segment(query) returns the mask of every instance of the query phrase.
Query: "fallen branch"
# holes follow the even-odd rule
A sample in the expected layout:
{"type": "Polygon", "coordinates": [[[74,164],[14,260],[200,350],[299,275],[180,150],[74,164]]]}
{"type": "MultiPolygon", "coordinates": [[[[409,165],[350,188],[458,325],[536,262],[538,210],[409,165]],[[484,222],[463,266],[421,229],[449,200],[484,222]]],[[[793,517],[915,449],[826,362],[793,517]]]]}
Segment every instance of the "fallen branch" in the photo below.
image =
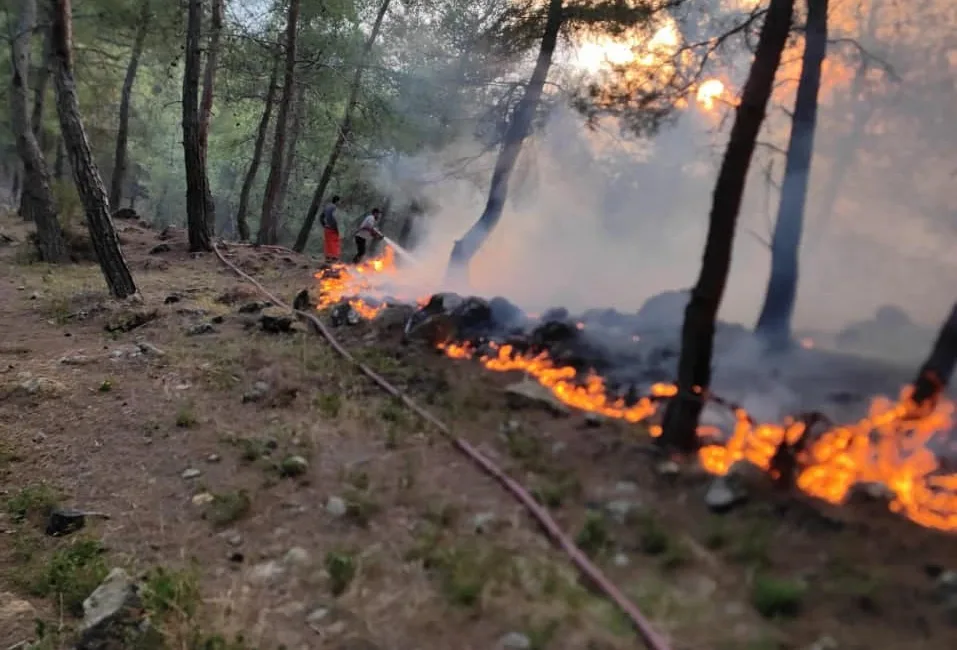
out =
{"type": "Polygon", "coordinates": [[[364,374],[381,388],[434,427],[477,466],[500,483],[514,498],[520,502],[551,538],[567,555],[575,566],[632,621],[637,632],[650,650],[670,650],[669,646],[640,611],[587,557],[561,529],[545,508],[540,505],[522,485],[508,475],[467,441],[454,435],[448,426],[351,354],[347,349],[340,344],[314,313],[294,309],[272,294],[261,284],[224,257],[217,245],[213,243],[213,251],[222,263],[240,277],[254,286],[275,305],[291,311],[309,324],[311,330],[325,338],[335,351],[353,364],[364,374]]]}

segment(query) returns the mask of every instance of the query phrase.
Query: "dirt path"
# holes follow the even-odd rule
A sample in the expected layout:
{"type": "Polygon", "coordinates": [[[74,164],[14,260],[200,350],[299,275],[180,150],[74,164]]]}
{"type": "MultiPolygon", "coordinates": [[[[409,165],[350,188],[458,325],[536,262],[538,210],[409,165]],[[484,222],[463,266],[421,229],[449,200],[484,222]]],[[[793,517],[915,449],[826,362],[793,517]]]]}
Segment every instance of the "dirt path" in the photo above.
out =
{"type": "MultiPolygon", "coordinates": [[[[309,334],[262,332],[256,314],[238,311],[259,299],[208,255],[190,256],[180,235],[167,240],[169,251],[148,252],[162,241],[150,230],[130,223],[121,234],[145,302],[118,306],[105,299],[96,267],[23,265],[21,247],[0,248],[0,324],[0,467],[5,510],[0,526],[0,648],[35,637],[39,618],[46,648],[66,647],[83,599],[113,566],[143,579],[148,609],[168,648],[197,647],[217,635],[244,640],[229,648],[449,649],[528,648],[616,650],[637,644],[615,609],[590,591],[505,492],[309,334]],[[54,502],[107,513],[78,533],[55,539],[43,535],[43,511],[54,502]],[[150,321],[127,332],[105,330],[148,314],[150,321]]],[[[644,431],[610,422],[590,427],[579,414],[559,419],[538,408],[513,409],[502,396],[507,378],[400,343],[396,323],[386,319],[336,331],[351,351],[410,392],[527,484],[680,650],[953,648],[957,636],[930,574],[955,566],[952,539],[898,520],[873,503],[831,512],[788,496],[764,495],[723,518],[709,514],[701,499],[708,479],[696,472],[661,473],[646,453],[644,431]]],[[[235,261],[288,299],[312,279],[309,260],[235,248],[235,261]]]]}

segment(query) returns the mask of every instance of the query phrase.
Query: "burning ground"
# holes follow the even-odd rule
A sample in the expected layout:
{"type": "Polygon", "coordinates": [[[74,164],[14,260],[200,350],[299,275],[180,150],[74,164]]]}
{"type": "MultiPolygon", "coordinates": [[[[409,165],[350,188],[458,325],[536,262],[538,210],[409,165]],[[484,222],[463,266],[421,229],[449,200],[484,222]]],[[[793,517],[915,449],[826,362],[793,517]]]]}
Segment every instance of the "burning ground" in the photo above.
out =
{"type": "MultiPolygon", "coordinates": [[[[36,638],[39,618],[46,648],[61,647],[80,624],[81,601],[112,567],[122,568],[143,587],[152,622],[173,648],[242,631],[246,641],[233,648],[450,648],[632,649],[636,641],[615,610],[577,576],[504,492],[284,313],[242,284],[210,256],[189,256],[181,231],[159,233],[134,223],[118,223],[126,254],[143,290],[143,304],[115,304],[105,296],[97,267],[80,264],[59,273],[22,261],[20,245],[0,247],[0,312],[5,334],[0,346],[0,502],[0,641],[6,646],[36,638]],[[84,529],[56,537],[46,535],[46,510],[54,503],[110,515],[86,518],[84,529]]],[[[466,331],[463,319],[419,318],[406,337],[407,318],[417,311],[415,294],[404,295],[397,270],[389,292],[409,302],[334,330],[340,341],[360,359],[428,408],[529,488],[678,650],[953,649],[955,607],[953,537],[890,513],[877,491],[863,491],[842,507],[774,488],[765,472],[740,473],[733,485],[751,497],[718,516],[705,503],[714,478],[694,467],[661,463],[650,453],[646,425],[612,417],[585,416],[510,372],[491,372],[472,362],[448,359],[466,349],[422,343],[451,325],[466,331]]],[[[638,342],[617,315],[595,313],[564,327],[541,329],[543,318],[509,324],[523,334],[477,329],[453,339],[480,356],[485,336],[533,354],[536,329],[558,365],[595,364],[632,350],[644,362],[598,365],[612,395],[666,383],[674,358],[652,340],[650,314],[638,342]]],[[[276,251],[230,247],[225,254],[279,295],[291,298],[315,270],[313,260],[276,251]]],[[[868,408],[867,395],[898,387],[910,373],[873,380],[874,367],[849,366],[840,382],[812,381],[809,361],[787,369],[824,395],[844,391],[823,404],[850,411],[868,408]]],[[[767,402],[731,390],[751,367],[742,351],[723,371],[720,391],[766,420],[767,402]]],[[[367,314],[375,313],[390,266],[387,259],[364,276],[367,314]]],[[[350,290],[324,304],[324,319],[349,323],[349,311],[335,306],[350,290]]],[[[539,360],[540,380],[562,386],[569,374],[539,360]]],[[[775,388],[774,408],[798,413],[806,407],[775,388]]],[[[477,300],[442,298],[462,313],[486,313],[477,300]]],[[[728,427],[727,408],[708,409],[715,426],[728,427]]],[[[23,242],[19,221],[3,221],[3,232],[23,242]]],[[[594,391],[565,393],[563,399],[603,399],[594,391]]],[[[721,344],[733,349],[734,329],[724,328],[721,344]]],[[[488,307],[523,317],[498,300],[488,307]]]]}
{"type": "MultiPolygon", "coordinates": [[[[846,380],[847,360],[840,364],[799,348],[798,354],[769,362],[755,353],[755,344],[742,328],[722,326],[717,333],[715,394],[709,396],[699,433],[703,445],[699,457],[700,465],[711,474],[726,476],[741,462],[759,467],[785,488],[792,484],[807,494],[833,504],[843,503],[854,489],[884,489],[891,509],[923,526],[957,532],[957,473],[946,467],[954,431],[953,402],[945,396],[929,408],[919,409],[909,398],[909,387],[901,389],[899,399],[869,398],[866,414],[847,425],[806,409],[865,402],[862,395],[834,388],[822,397],[819,386],[802,415],[785,415],[781,408],[803,405],[792,389],[808,385],[782,365],[807,365],[811,356],[821,365],[838,365],[838,374],[846,380]],[[765,405],[755,414],[746,407],[746,402],[769,402],[779,407],[774,419],[761,421],[770,411],[765,405]],[[748,363],[764,366],[764,373],[742,372],[748,363]],[[720,398],[724,384],[737,399],[720,398]],[[789,395],[773,395],[774,387],[789,395]],[[748,387],[761,384],[759,392],[748,387]]],[[[660,435],[659,406],[677,390],[667,380],[675,375],[678,326],[686,298],[682,291],[658,296],[632,316],[612,310],[594,310],[574,317],[561,307],[531,317],[504,298],[485,299],[440,292],[424,299],[403,290],[403,274],[390,247],[381,257],[354,268],[339,264],[317,273],[320,310],[332,307],[334,324],[374,318],[390,306],[418,305],[405,324],[405,336],[423,338],[453,359],[475,359],[486,369],[497,372],[520,371],[550,392],[561,404],[603,417],[646,424],[650,436],[660,435]]],[[[845,415],[854,409],[840,408],[845,415]]]]}

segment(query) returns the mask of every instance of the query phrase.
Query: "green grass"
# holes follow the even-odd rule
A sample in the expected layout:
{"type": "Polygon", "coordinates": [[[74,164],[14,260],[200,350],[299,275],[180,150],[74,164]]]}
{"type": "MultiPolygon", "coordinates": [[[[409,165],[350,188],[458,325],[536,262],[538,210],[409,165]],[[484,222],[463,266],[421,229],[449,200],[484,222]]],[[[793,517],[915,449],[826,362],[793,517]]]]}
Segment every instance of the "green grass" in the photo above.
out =
{"type": "Polygon", "coordinates": [[[803,607],[803,602],[806,591],[806,587],[800,582],[763,575],[757,575],[752,586],[751,597],[752,604],[760,615],[766,618],[792,618],[798,615],[803,607]]]}
{"type": "Polygon", "coordinates": [[[65,611],[74,616],[81,616],[83,612],[82,604],[84,599],[91,594],[107,575],[108,569],[103,555],[106,550],[98,540],[77,537],[57,548],[48,557],[43,554],[34,554],[28,562],[18,567],[15,580],[16,584],[30,594],[38,597],[51,598],[54,602],[61,603],[65,611]]]}
{"type": "Polygon", "coordinates": [[[337,597],[343,595],[348,589],[355,577],[357,570],[357,563],[354,554],[342,551],[332,551],[326,554],[324,565],[330,581],[329,584],[332,595],[337,597]]]}
{"type": "Polygon", "coordinates": [[[213,494],[213,499],[203,516],[216,527],[224,527],[236,522],[247,516],[251,508],[251,500],[248,492],[244,489],[220,494],[213,494]]]}

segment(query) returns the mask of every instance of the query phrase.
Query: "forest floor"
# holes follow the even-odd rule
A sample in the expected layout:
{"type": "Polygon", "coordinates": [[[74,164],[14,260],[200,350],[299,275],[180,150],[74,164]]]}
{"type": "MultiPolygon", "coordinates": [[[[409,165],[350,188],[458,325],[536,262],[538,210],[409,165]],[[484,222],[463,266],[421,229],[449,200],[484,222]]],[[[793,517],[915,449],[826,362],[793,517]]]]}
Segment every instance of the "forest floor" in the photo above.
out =
{"type": "MultiPolygon", "coordinates": [[[[0,650],[33,640],[38,648],[66,647],[80,621],[83,600],[115,566],[143,581],[144,605],[167,648],[335,648],[343,650],[472,650],[502,648],[617,650],[642,646],[615,607],[591,589],[504,490],[303,327],[283,334],[266,333],[239,307],[262,298],[210,254],[189,255],[182,231],[161,242],[157,232],[134,222],[117,222],[125,252],[142,292],[142,304],[120,304],[108,300],[98,268],[90,263],[57,268],[28,262],[25,229],[10,217],[0,227],[13,241],[0,241],[0,635],[0,650]],[[108,514],[109,518],[88,517],[85,529],[58,538],[44,535],[44,515],[55,503],[108,514]]],[[[940,598],[940,572],[957,568],[953,538],[898,519],[877,502],[827,508],[792,495],[759,494],[727,515],[710,514],[703,499],[709,479],[699,471],[659,472],[641,427],[513,407],[502,388],[516,379],[400,342],[402,325],[386,318],[336,330],[343,344],[533,489],[558,520],[678,650],[947,649],[957,648],[957,606],[940,598]]],[[[231,247],[231,259],[285,300],[313,284],[314,260],[275,252],[231,247]]]]}

